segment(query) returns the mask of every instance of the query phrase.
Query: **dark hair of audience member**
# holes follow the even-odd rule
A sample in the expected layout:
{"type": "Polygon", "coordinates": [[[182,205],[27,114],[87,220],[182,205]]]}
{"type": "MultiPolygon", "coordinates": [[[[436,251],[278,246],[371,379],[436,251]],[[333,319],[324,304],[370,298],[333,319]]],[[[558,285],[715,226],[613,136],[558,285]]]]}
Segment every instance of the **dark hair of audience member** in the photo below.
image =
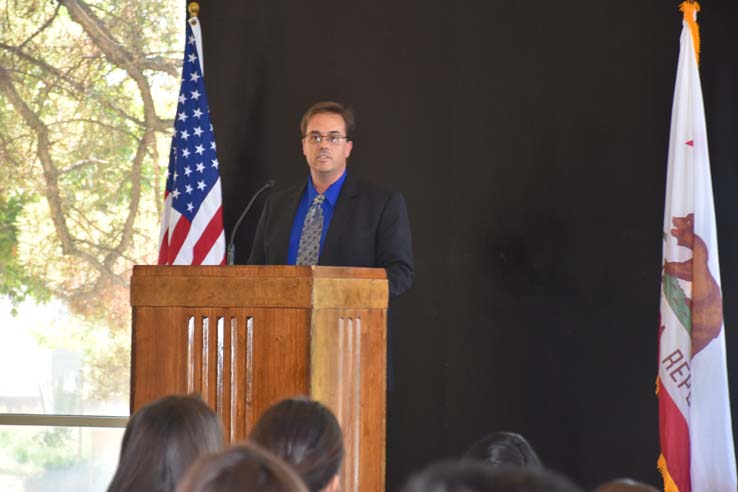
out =
{"type": "Polygon", "coordinates": [[[602,484],[597,487],[594,492],[659,492],[659,490],[651,485],[625,478],[620,478],[602,484]]]}
{"type": "Polygon", "coordinates": [[[107,492],[173,492],[179,480],[185,473],[190,465],[203,455],[220,450],[223,446],[223,431],[217,416],[198,396],[168,396],[155,401],[139,409],[129,421],[123,437],[118,467],[107,492]]]}
{"type": "Polygon", "coordinates": [[[335,480],[344,457],[343,437],[338,421],[330,410],[319,402],[301,398],[293,398],[280,401],[265,411],[257,421],[249,436],[249,440],[270,451],[294,468],[311,492],[317,492],[325,489],[335,480]]]}
{"type": "Polygon", "coordinates": [[[483,437],[475,442],[465,453],[464,458],[484,462],[489,465],[499,466],[510,465],[538,468],[542,467],[541,461],[531,446],[525,438],[519,434],[511,432],[496,432],[483,437]]]}
{"type": "Polygon", "coordinates": [[[202,457],[189,470],[177,488],[177,492],[307,492],[307,488],[295,471],[277,457],[265,450],[252,443],[244,443],[230,448],[221,452],[202,457]]]}
{"type": "Polygon", "coordinates": [[[483,462],[464,460],[437,463],[412,476],[402,490],[404,492],[583,492],[580,488],[566,478],[552,471],[514,466],[491,467],[483,462]]]}

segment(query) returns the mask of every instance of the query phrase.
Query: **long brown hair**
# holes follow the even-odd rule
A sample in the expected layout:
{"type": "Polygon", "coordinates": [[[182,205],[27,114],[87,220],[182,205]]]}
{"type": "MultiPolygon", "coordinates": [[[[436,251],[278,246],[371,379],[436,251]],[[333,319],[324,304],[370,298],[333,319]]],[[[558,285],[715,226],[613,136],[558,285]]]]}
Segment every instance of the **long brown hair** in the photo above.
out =
{"type": "Polygon", "coordinates": [[[143,407],[136,412],[127,425],[122,442],[118,468],[108,488],[108,492],[173,492],[178,482],[192,463],[201,456],[221,449],[223,445],[223,431],[217,416],[198,396],[167,396],[143,407]]]}
{"type": "Polygon", "coordinates": [[[249,439],[275,454],[294,468],[306,484],[311,492],[317,492],[326,487],[338,472],[344,456],[343,436],[339,424],[331,411],[319,402],[301,398],[294,398],[280,401],[268,409],[259,419],[250,433],[249,439]]]}
{"type": "Polygon", "coordinates": [[[306,487],[294,471],[277,457],[253,444],[240,444],[219,453],[202,457],[189,470],[177,488],[177,492],[307,492],[306,487]]]}

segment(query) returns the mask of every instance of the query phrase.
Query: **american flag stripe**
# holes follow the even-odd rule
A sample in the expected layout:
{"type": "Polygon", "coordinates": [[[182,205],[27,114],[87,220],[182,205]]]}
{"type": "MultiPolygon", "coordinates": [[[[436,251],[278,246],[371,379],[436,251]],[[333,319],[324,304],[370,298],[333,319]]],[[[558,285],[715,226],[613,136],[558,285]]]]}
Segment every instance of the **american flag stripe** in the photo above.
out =
{"type": "Polygon", "coordinates": [[[205,228],[200,238],[194,246],[193,249],[193,257],[192,264],[198,265],[203,263],[203,262],[215,245],[222,232],[222,228],[218,227],[218,224],[222,223],[222,208],[219,208],[208,225],[205,228]]]}
{"type": "Polygon", "coordinates": [[[166,264],[167,262],[169,246],[169,219],[171,208],[171,195],[167,192],[165,195],[165,199],[161,219],[161,223],[159,239],[160,249],[157,264],[166,264]]]}
{"type": "MultiPolygon", "coordinates": [[[[175,259],[174,264],[184,265],[185,264],[201,264],[196,262],[195,249],[202,239],[206,231],[210,229],[210,235],[204,240],[204,244],[216,240],[219,235],[219,231],[223,230],[222,225],[221,200],[219,189],[217,193],[214,191],[218,188],[214,187],[203,202],[198,213],[193,219],[191,223],[183,216],[177,225],[186,224],[190,231],[198,231],[197,234],[188,233],[174,255],[175,259]]],[[[204,258],[207,254],[203,254],[199,257],[204,258]]],[[[219,260],[216,264],[222,264],[219,260]]],[[[175,235],[177,232],[177,228],[175,228],[175,235]]]]}
{"type": "Polygon", "coordinates": [[[217,247],[212,247],[207,254],[200,264],[208,265],[212,265],[219,264],[223,265],[226,263],[225,252],[219,245],[223,245],[225,244],[225,232],[220,230],[220,235],[216,238],[215,245],[218,245],[217,247]],[[220,263],[217,261],[220,260],[220,263]]]}
{"type": "Polygon", "coordinates": [[[168,264],[191,264],[188,262],[183,263],[180,255],[182,251],[182,248],[185,243],[191,229],[191,225],[187,219],[173,211],[172,215],[178,217],[172,217],[173,221],[170,223],[170,227],[168,259],[168,264]]]}

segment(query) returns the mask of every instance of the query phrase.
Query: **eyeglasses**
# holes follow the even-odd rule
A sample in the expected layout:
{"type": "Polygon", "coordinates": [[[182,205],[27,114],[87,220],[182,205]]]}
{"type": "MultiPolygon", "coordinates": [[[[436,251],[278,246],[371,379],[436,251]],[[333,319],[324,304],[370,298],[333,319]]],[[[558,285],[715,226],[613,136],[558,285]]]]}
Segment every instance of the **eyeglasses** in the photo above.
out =
{"type": "Polygon", "coordinates": [[[348,136],[337,134],[333,134],[333,133],[325,135],[315,132],[317,133],[310,133],[304,136],[304,138],[308,143],[313,144],[319,144],[324,140],[329,143],[333,145],[337,145],[344,139],[348,139],[348,136]]]}

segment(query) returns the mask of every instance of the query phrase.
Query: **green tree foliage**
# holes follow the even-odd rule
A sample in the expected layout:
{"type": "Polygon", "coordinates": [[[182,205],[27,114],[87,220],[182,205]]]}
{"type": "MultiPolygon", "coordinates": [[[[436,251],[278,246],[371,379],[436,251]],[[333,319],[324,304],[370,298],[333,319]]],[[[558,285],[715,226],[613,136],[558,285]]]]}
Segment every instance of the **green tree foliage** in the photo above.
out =
{"type": "MultiPolygon", "coordinates": [[[[4,0],[0,6],[0,161],[0,293],[17,302],[29,297],[39,301],[60,297],[90,328],[104,326],[114,343],[102,353],[89,346],[84,351],[101,370],[122,367],[127,378],[129,310],[128,287],[132,264],[156,262],[159,208],[161,204],[168,143],[173,123],[183,36],[183,4],[167,1],[4,0]]],[[[109,383],[98,381],[101,393],[110,394],[109,383]]]]}
{"type": "Polygon", "coordinates": [[[76,443],[73,435],[74,429],[67,427],[51,427],[25,436],[9,445],[15,460],[20,464],[30,464],[45,470],[52,469],[67,468],[82,460],[75,448],[76,443]]]}
{"type": "MultiPolygon", "coordinates": [[[[27,274],[23,265],[19,262],[17,253],[18,235],[18,229],[16,222],[18,215],[23,209],[23,195],[18,195],[7,197],[0,195],[0,294],[9,298],[15,306],[22,301],[31,296],[40,301],[46,301],[49,297],[49,293],[41,282],[27,274]]],[[[15,307],[12,314],[16,314],[15,307]]]]}

